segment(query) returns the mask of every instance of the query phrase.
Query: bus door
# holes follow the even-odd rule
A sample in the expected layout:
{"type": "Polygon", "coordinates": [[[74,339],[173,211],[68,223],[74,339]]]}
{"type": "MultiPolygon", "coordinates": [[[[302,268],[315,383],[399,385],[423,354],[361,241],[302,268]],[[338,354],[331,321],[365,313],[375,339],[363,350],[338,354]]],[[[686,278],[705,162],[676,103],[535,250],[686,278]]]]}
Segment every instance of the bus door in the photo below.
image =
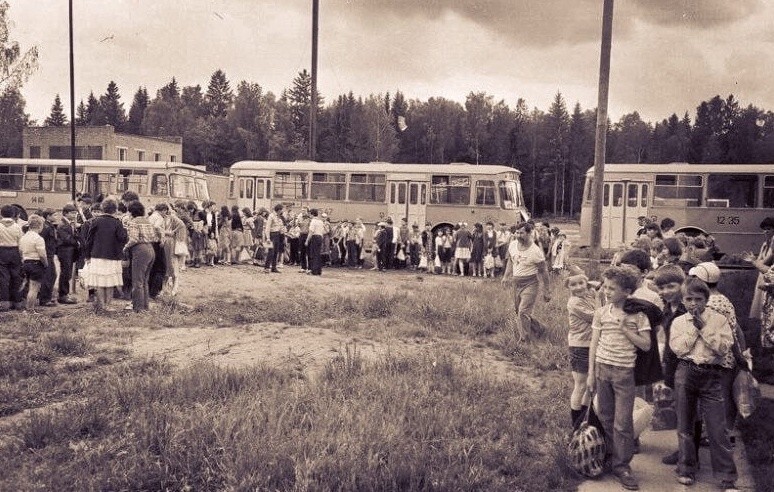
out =
{"type": "Polygon", "coordinates": [[[262,208],[271,209],[270,197],[271,189],[271,178],[259,177],[253,177],[241,177],[237,178],[236,204],[241,209],[246,207],[254,211],[262,208]]]}
{"type": "Polygon", "coordinates": [[[426,216],[427,197],[429,182],[413,179],[400,180],[398,179],[388,179],[388,215],[393,218],[394,223],[398,225],[400,218],[406,218],[409,226],[416,223],[422,228],[425,222],[426,216]]]}
{"type": "Polygon", "coordinates": [[[644,182],[636,182],[622,181],[620,182],[605,182],[603,190],[602,230],[602,247],[609,248],[616,248],[623,244],[630,244],[636,237],[639,228],[638,217],[647,215],[647,208],[649,184],[644,182]]]}

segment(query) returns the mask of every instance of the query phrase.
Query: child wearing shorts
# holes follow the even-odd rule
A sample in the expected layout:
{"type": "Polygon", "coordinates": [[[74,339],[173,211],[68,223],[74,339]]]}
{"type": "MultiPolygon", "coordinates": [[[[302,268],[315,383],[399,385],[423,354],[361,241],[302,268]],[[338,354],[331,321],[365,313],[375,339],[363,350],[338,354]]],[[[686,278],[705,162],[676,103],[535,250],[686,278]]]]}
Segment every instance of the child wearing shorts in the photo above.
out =
{"type": "Polygon", "coordinates": [[[599,307],[594,292],[590,289],[587,276],[579,272],[566,278],[565,285],[571,293],[567,303],[569,322],[568,341],[571,372],[574,384],[570,399],[570,407],[571,421],[574,428],[579,424],[588,407],[589,398],[587,392],[586,380],[588,374],[589,348],[592,336],[592,330],[591,326],[595,311],[599,307]]]}
{"type": "Polygon", "coordinates": [[[48,261],[44,239],[40,234],[44,227],[44,220],[41,216],[35,215],[31,215],[28,221],[28,230],[22,237],[19,242],[19,248],[22,258],[22,266],[24,275],[28,282],[28,292],[26,300],[26,310],[34,310],[43,279],[48,265],[48,261]]]}

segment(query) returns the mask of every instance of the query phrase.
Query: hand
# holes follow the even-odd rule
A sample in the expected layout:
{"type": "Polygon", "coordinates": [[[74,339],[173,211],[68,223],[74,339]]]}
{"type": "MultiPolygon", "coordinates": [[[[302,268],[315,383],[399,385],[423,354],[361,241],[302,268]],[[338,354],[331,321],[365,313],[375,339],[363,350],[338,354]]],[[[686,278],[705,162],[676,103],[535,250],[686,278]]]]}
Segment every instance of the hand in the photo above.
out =
{"type": "Polygon", "coordinates": [[[746,251],[748,252],[744,252],[741,256],[741,259],[746,262],[753,263],[756,259],[756,254],[755,256],[752,252],[746,251]]]}
{"type": "Polygon", "coordinates": [[[592,395],[595,391],[595,374],[590,372],[587,377],[587,393],[592,395]]]}

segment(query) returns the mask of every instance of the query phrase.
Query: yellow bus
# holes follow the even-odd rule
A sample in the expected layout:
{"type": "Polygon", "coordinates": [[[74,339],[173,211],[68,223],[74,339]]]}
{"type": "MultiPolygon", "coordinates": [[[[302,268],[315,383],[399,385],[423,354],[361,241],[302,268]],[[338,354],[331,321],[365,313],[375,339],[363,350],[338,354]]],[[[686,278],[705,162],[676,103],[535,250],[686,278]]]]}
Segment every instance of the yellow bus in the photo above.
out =
{"type": "MultiPolygon", "coordinates": [[[[602,248],[614,248],[633,241],[639,228],[638,217],[645,216],[658,223],[667,216],[676,222],[675,232],[683,232],[689,235],[704,233],[713,235],[721,252],[732,253],[759,249],[761,242],[759,223],[766,217],[774,215],[774,166],[763,164],[701,164],[672,163],[668,164],[605,164],[602,204],[602,248]]],[[[593,168],[587,171],[581,217],[581,245],[589,245],[591,225],[591,192],[593,177],[593,168]]]]}
{"type": "Polygon", "coordinates": [[[396,164],[380,162],[366,163],[328,163],[308,161],[283,162],[271,161],[241,161],[230,167],[230,196],[229,203],[254,210],[263,207],[269,210],[279,202],[296,210],[303,206],[318,208],[329,215],[333,221],[362,219],[364,223],[373,225],[389,216],[397,223],[403,217],[411,224],[416,223],[423,227],[425,222],[431,222],[435,228],[465,222],[469,224],[490,222],[512,224],[530,218],[523,201],[519,171],[510,167],[493,165],[447,164],[396,164]]]}
{"type": "MultiPolygon", "coordinates": [[[[76,193],[89,193],[94,199],[99,195],[119,195],[126,191],[135,191],[146,206],[183,199],[200,202],[209,198],[205,167],[173,162],[139,161],[76,160],[76,193]]],[[[9,158],[0,160],[0,205],[12,204],[20,209],[22,217],[26,218],[28,212],[45,208],[61,209],[65,204],[71,202],[71,162],[67,160],[9,158]]]]}

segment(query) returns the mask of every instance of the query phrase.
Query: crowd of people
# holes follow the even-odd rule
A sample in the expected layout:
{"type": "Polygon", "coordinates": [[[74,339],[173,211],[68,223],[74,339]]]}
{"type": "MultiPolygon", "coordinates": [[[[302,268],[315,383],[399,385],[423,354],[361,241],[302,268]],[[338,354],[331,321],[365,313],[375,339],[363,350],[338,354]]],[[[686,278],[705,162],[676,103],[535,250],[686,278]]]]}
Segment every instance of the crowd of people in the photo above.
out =
{"type": "MultiPolygon", "coordinates": [[[[160,203],[147,210],[135,192],[126,192],[119,197],[95,197],[80,195],[75,203],[66,205],[60,210],[44,209],[22,221],[14,206],[3,207],[0,237],[0,310],[78,303],[70,291],[74,271],[101,312],[114,311],[113,299],[117,297],[131,302],[123,308],[142,312],[163,291],[175,296],[180,288],[181,271],[188,267],[197,268],[219,265],[251,264],[261,266],[266,273],[279,273],[283,267],[298,267],[303,274],[321,275],[324,267],[368,268],[379,271],[404,269],[440,274],[489,278],[504,275],[509,247],[515,236],[517,226],[493,222],[436,227],[431,224],[409,224],[405,217],[395,222],[390,216],[377,223],[369,235],[362,219],[332,221],[325,211],[305,206],[296,211],[279,203],[270,210],[220,206],[211,201],[160,203]]],[[[546,223],[537,223],[531,235],[555,271],[563,269],[567,250],[564,233],[546,223]]]]}
{"type": "MultiPolygon", "coordinates": [[[[629,463],[639,446],[633,423],[635,395],[652,396],[652,384],[662,385],[671,390],[658,393],[674,395],[670,405],[676,415],[678,450],[661,459],[664,464],[676,466],[677,482],[684,485],[695,484],[698,465],[698,447],[705,438],[710,451],[712,469],[723,490],[736,490],[737,471],[733,457],[734,429],[738,413],[733,394],[733,384],[740,371],[749,371],[750,353],[736,313],[739,309],[718,288],[722,273],[715,262],[711,237],[688,238],[680,235],[664,234],[659,224],[642,223],[641,237],[615,255],[611,266],[602,273],[602,285],[595,287],[582,271],[573,269],[564,281],[571,294],[567,303],[569,356],[574,386],[570,400],[570,413],[574,428],[578,427],[585,416],[591,417],[602,431],[607,445],[606,470],[613,473],[626,490],[638,490],[639,486],[629,463]],[[596,394],[594,412],[588,410],[596,394]]],[[[774,218],[766,218],[760,225],[765,237],[759,253],[745,253],[744,259],[754,265],[760,273],[749,316],[760,321],[760,343],[753,343],[756,356],[770,356],[774,347],[774,266],[774,218]]],[[[672,228],[675,222],[668,220],[667,225],[672,228]]]]}

